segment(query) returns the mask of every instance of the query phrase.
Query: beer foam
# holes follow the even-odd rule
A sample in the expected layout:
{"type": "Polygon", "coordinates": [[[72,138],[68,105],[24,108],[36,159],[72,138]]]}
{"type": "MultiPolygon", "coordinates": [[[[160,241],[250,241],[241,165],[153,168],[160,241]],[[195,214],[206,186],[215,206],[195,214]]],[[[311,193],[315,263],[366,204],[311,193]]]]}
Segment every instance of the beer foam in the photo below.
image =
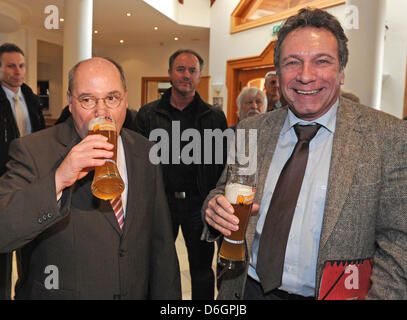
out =
{"type": "Polygon", "coordinates": [[[90,131],[103,130],[110,131],[108,130],[114,131],[116,130],[115,125],[112,119],[108,117],[102,116],[91,119],[89,122],[88,127],[89,132],[90,131]]]}
{"type": "Polygon", "coordinates": [[[236,183],[230,183],[232,184],[227,184],[225,190],[225,196],[231,204],[237,204],[238,202],[238,198],[240,197],[244,197],[245,199],[252,200],[255,192],[251,186],[244,185],[236,183]]]}

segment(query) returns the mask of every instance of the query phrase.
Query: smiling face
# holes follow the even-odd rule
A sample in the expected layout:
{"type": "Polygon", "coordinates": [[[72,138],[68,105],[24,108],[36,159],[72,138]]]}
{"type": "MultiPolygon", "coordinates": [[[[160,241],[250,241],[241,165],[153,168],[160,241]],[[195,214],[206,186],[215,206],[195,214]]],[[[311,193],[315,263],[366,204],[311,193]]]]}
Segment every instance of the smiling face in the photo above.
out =
{"type": "Polygon", "coordinates": [[[309,121],[318,118],[327,112],[334,104],[338,98],[340,93],[340,87],[344,82],[344,70],[340,68],[338,53],[338,44],[334,34],[327,30],[322,28],[305,27],[305,28],[296,29],[287,35],[281,47],[280,65],[279,84],[283,94],[288,103],[290,108],[295,115],[300,118],[309,121]]]}

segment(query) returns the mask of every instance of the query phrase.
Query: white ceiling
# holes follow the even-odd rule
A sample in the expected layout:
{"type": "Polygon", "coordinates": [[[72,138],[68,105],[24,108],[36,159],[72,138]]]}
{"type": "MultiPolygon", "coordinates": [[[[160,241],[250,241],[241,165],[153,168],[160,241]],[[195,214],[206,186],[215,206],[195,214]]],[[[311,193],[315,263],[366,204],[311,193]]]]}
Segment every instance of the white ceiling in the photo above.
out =
{"type": "MultiPolygon", "coordinates": [[[[93,46],[110,46],[115,45],[132,46],[149,44],[154,43],[166,43],[174,41],[175,36],[179,37],[179,41],[183,42],[196,41],[209,41],[209,29],[205,28],[180,25],[159,12],[141,0],[94,0],[93,24],[94,28],[98,30],[98,34],[93,34],[93,46]],[[125,14],[128,12],[132,13],[130,17],[125,14]],[[158,26],[158,30],[153,30],[154,26],[158,26]],[[120,40],[124,40],[124,44],[119,43],[120,40]]],[[[44,28],[44,21],[47,15],[43,12],[47,5],[57,5],[60,17],[63,17],[64,7],[64,0],[15,0],[12,2],[21,4],[29,9],[31,13],[29,17],[24,24],[38,28],[44,28]]],[[[61,33],[63,30],[64,22],[60,22],[59,28],[61,33]]]]}

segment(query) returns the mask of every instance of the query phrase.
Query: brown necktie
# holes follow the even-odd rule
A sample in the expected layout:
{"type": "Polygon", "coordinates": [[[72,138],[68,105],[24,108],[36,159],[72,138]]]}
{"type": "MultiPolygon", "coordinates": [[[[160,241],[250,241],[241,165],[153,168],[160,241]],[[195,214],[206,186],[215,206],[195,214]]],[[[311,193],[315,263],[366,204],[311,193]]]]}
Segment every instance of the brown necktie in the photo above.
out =
{"type": "Polygon", "coordinates": [[[25,116],[24,112],[20,103],[20,99],[18,93],[16,93],[13,97],[14,101],[15,101],[14,105],[15,111],[15,116],[17,125],[20,133],[20,137],[27,135],[27,125],[25,116]]]}
{"type": "Polygon", "coordinates": [[[256,271],[264,291],[266,293],[280,286],[282,278],[285,254],[287,242],[295,209],[300,191],[308,159],[309,145],[310,140],[315,136],[321,125],[314,125],[302,126],[297,124],[294,127],[298,140],[293,152],[281,172],[272,196],[260,240],[259,247],[256,271]]]}

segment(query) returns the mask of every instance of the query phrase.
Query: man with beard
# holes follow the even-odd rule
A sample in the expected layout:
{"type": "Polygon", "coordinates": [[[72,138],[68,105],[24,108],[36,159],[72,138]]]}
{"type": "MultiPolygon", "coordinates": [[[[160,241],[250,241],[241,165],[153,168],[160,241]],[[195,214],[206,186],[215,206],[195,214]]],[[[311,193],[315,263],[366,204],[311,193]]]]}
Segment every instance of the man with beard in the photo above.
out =
{"type": "MultiPolygon", "coordinates": [[[[200,213],[200,209],[205,198],[210,190],[214,188],[224,166],[213,161],[209,164],[197,163],[184,163],[179,154],[174,154],[170,151],[169,158],[171,163],[163,163],[164,181],[173,224],[174,242],[177,237],[180,225],[186,244],[191,275],[192,293],[192,299],[214,299],[214,275],[211,267],[214,251],[214,243],[208,243],[200,239],[203,226],[200,213]]],[[[178,128],[181,135],[188,129],[198,130],[201,138],[200,151],[204,151],[204,130],[227,129],[227,123],[223,111],[213,107],[202,100],[196,90],[201,78],[203,60],[198,53],[186,49],[177,51],[169,58],[169,75],[172,87],[166,91],[160,99],[141,107],[136,117],[136,130],[149,139],[151,131],[156,129],[165,130],[169,137],[169,150],[176,149],[181,150],[192,141],[181,141],[180,137],[173,141],[173,128],[178,128]]],[[[226,157],[226,150],[224,150],[224,160],[226,157]]],[[[204,154],[199,158],[204,159],[204,154]]]]}

